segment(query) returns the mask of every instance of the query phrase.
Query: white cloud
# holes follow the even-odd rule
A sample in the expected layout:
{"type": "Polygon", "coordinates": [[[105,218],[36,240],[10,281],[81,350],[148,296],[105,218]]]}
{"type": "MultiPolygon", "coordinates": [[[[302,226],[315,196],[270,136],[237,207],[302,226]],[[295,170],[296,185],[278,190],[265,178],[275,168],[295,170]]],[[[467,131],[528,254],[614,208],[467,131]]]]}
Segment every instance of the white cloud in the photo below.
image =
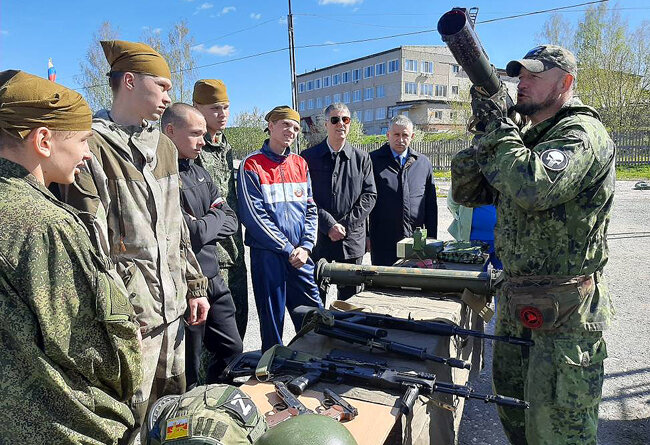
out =
{"type": "Polygon", "coordinates": [[[251,19],[258,20],[262,17],[262,14],[260,13],[251,13],[250,16],[251,19]]]}
{"type": "Polygon", "coordinates": [[[200,44],[191,48],[192,50],[197,52],[202,53],[221,56],[229,56],[235,52],[235,48],[230,45],[214,45],[206,48],[204,44],[200,44]]]}
{"type": "Polygon", "coordinates": [[[328,40],[324,42],[324,44],[331,45],[332,45],[331,47],[333,52],[339,52],[340,49],[337,46],[333,45],[335,42],[328,40]]]}
{"type": "Polygon", "coordinates": [[[151,31],[152,34],[158,35],[162,32],[162,28],[153,28],[153,29],[148,26],[142,26],[141,29],[146,32],[147,31],[151,31]]]}
{"type": "Polygon", "coordinates": [[[320,0],[318,1],[319,5],[336,4],[342,5],[344,6],[348,6],[356,4],[359,4],[363,2],[363,0],[320,0]]]}
{"type": "Polygon", "coordinates": [[[221,14],[222,15],[228,14],[228,13],[236,11],[236,7],[234,6],[227,6],[222,9],[221,14]]]}
{"type": "MultiPolygon", "coordinates": [[[[282,25],[286,25],[288,22],[287,18],[285,17],[281,17],[278,21],[278,23],[282,25]]],[[[295,22],[295,19],[294,20],[295,22]]]]}
{"type": "Polygon", "coordinates": [[[0,34],[3,35],[9,35],[9,31],[8,30],[2,29],[1,31],[0,29],[0,34]]]}

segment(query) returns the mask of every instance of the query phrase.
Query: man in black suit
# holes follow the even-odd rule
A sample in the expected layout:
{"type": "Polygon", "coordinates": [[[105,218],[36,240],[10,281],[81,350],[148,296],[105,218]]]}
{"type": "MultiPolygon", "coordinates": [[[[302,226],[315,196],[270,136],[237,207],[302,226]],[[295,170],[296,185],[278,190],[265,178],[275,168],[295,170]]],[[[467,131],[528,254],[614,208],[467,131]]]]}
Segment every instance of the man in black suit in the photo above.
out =
{"type": "MultiPolygon", "coordinates": [[[[318,237],[312,256],[316,263],[320,258],[343,263],[360,264],[365,251],[366,221],[376,201],[376,191],[370,158],[367,153],[351,146],[346,140],[350,127],[350,112],[346,105],[339,103],[333,103],[325,109],[327,138],[320,143],[300,153],[307,161],[312,181],[313,196],[318,208],[318,237]]],[[[351,286],[339,286],[338,291],[338,300],[346,300],[360,290],[351,286]]],[[[321,298],[325,303],[325,295],[321,288],[321,298]]]]}

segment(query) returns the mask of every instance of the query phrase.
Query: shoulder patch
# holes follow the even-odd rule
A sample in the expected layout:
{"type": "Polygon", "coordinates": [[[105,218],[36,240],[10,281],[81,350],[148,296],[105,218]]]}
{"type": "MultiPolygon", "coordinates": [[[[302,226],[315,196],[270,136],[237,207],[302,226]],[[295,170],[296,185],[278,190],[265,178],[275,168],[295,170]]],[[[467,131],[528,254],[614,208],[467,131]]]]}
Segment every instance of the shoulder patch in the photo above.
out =
{"type": "Polygon", "coordinates": [[[551,149],[544,151],[541,155],[541,160],[544,166],[548,169],[552,171],[562,171],[568,166],[569,160],[568,156],[560,150],[556,149],[551,149]]]}

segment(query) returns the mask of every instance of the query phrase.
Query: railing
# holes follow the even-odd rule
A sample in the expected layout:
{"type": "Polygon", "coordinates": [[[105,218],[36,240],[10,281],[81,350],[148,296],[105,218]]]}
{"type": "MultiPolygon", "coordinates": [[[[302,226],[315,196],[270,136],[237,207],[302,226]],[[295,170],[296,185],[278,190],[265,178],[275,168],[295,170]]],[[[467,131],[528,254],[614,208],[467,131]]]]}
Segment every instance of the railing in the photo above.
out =
{"type": "MultiPolygon", "coordinates": [[[[617,153],[616,166],[626,166],[650,164],[650,130],[644,130],[642,131],[635,131],[615,133],[610,134],[617,147],[617,153]]],[[[413,149],[427,156],[430,160],[433,166],[434,170],[449,170],[451,166],[451,160],[457,152],[469,146],[469,142],[465,140],[452,140],[432,142],[415,142],[411,144],[413,149]]],[[[378,148],[384,144],[378,143],[371,144],[353,144],[358,148],[369,152],[378,148]]]]}

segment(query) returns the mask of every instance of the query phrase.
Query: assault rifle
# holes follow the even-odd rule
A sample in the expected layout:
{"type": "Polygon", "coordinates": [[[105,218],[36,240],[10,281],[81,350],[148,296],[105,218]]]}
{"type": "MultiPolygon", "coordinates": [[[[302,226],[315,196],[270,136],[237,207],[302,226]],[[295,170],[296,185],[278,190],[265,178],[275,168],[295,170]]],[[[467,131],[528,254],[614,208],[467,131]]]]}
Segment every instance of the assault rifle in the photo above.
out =
{"type": "Polygon", "coordinates": [[[330,316],[334,318],[333,328],[337,328],[351,325],[371,327],[382,329],[382,332],[386,332],[385,329],[395,329],[440,336],[468,336],[504,342],[515,345],[524,346],[533,346],[534,342],[529,339],[518,337],[492,335],[479,331],[461,328],[452,324],[437,322],[399,318],[388,315],[375,314],[351,311],[349,312],[321,310],[321,312],[316,311],[313,307],[304,306],[300,306],[295,309],[295,312],[302,315],[309,320],[313,317],[321,316],[330,316]],[[347,322],[348,324],[342,326],[341,322],[347,322]]]}
{"type": "MultiPolygon", "coordinates": [[[[437,381],[435,374],[411,371],[400,371],[369,362],[358,362],[353,359],[335,359],[329,355],[324,358],[314,358],[304,361],[291,358],[274,357],[267,369],[270,375],[301,375],[286,386],[295,394],[301,394],[305,388],[321,380],[403,392],[400,402],[400,411],[406,415],[411,411],[418,395],[431,396],[436,392],[481,400],[503,406],[518,408],[529,408],[528,402],[500,395],[476,393],[470,386],[437,381]]],[[[248,352],[240,355],[229,364],[223,374],[223,378],[233,378],[254,375],[261,356],[260,352],[248,352]]]]}

